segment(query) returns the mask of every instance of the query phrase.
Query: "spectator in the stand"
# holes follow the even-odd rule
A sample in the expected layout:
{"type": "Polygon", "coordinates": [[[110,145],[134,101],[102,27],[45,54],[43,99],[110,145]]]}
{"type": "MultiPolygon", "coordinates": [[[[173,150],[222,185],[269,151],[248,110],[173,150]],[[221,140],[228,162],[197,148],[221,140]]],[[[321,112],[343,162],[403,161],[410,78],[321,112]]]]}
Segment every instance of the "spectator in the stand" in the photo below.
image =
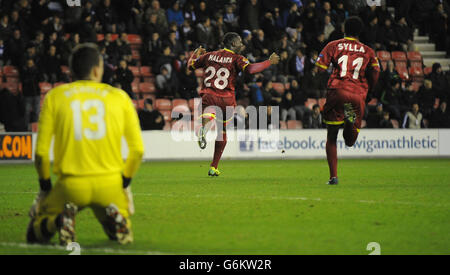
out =
{"type": "Polygon", "coordinates": [[[113,7],[111,3],[111,0],[103,0],[101,5],[97,8],[96,14],[98,17],[99,22],[102,27],[104,33],[116,33],[123,32],[124,30],[124,26],[121,26],[117,24],[118,20],[118,16],[116,11],[113,7]]]}
{"type": "Polygon", "coordinates": [[[401,119],[401,115],[404,109],[401,105],[401,81],[396,79],[392,79],[394,80],[391,80],[390,85],[383,90],[381,96],[380,100],[381,102],[392,115],[393,113],[393,118],[399,120],[401,119]]]}
{"type": "Polygon", "coordinates": [[[157,24],[163,28],[166,29],[168,28],[168,24],[166,14],[164,10],[160,7],[160,3],[158,0],[154,0],[152,1],[151,2],[151,6],[147,9],[146,14],[147,18],[148,16],[148,19],[151,14],[155,14],[157,17],[157,24]]]}
{"type": "Polygon", "coordinates": [[[8,42],[6,46],[7,52],[7,56],[13,66],[19,66],[22,64],[20,64],[22,60],[22,56],[25,51],[26,44],[24,39],[23,38],[20,30],[17,29],[13,31],[13,36],[8,42]]]}
{"type": "Polygon", "coordinates": [[[9,22],[9,18],[7,14],[3,14],[0,18],[0,37],[7,38],[11,37],[13,32],[11,24],[9,22]]]}
{"type": "Polygon", "coordinates": [[[330,34],[328,41],[332,41],[336,40],[341,39],[344,37],[344,31],[345,27],[344,23],[340,23],[340,24],[336,26],[335,30],[330,34]]]}
{"type": "Polygon", "coordinates": [[[444,8],[443,4],[439,3],[435,9],[432,15],[431,26],[430,30],[431,32],[431,36],[432,40],[436,42],[436,49],[441,51],[446,50],[446,46],[450,43],[450,39],[448,37],[448,23],[449,17],[444,8]]]}
{"type": "Polygon", "coordinates": [[[434,63],[432,67],[432,72],[430,76],[431,81],[435,91],[436,91],[436,96],[440,98],[442,100],[449,100],[450,91],[449,90],[449,86],[446,78],[444,74],[440,63],[434,63]]]}
{"type": "Polygon", "coordinates": [[[423,120],[423,116],[421,112],[420,113],[419,104],[415,103],[411,106],[411,110],[406,113],[403,120],[402,128],[415,129],[425,128],[424,127],[423,120]]]}
{"type": "Polygon", "coordinates": [[[168,23],[175,22],[176,22],[177,26],[181,26],[183,24],[184,20],[183,13],[180,9],[180,5],[179,1],[175,1],[171,8],[167,9],[167,19],[168,23]]]}
{"type": "Polygon", "coordinates": [[[320,105],[316,104],[313,106],[313,110],[311,114],[307,119],[307,123],[305,124],[305,128],[312,129],[318,129],[323,128],[323,121],[320,109],[320,105]]]}
{"type": "Polygon", "coordinates": [[[240,25],[247,29],[251,31],[255,30],[260,29],[260,23],[259,25],[261,13],[260,8],[260,4],[258,0],[248,0],[242,11],[242,16],[240,17],[241,21],[240,25]]]}
{"type": "Polygon", "coordinates": [[[254,49],[254,53],[256,58],[259,59],[263,58],[268,57],[269,53],[269,50],[271,41],[270,41],[266,39],[264,31],[261,29],[257,29],[259,30],[254,31],[254,33],[252,41],[254,49]]]}
{"type": "Polygon", "coordinates": [[[159,55],[156,60],[152,67],[154,74],[159,74],[160,70],[163,65],[167,65],[169,70],[170,75],[171,74],[173,70],[173,66],[175,59],[175,58],[171,50],[170,46],[167,45],[163,47],[162,54],[159,55]]]}
{"type": "Polygon", "coordinates": [[[374,108],[370,106],[369,105],[367,118],[366,120],[368,129],[369,128],[378,128],[382,120],[384,115],[383,104],[380,103],[374,108]]]}
{"type": "Polygon", "coordinates": [[[311,110],[306,107],[305,104],[307,100],[307,96],[306,94],[300,87],[297,80],[293,79],[294,80],[291,80],[289,89],[284,92],[288,92],[292,94],[294,99],[294,106],[296,113],[296,119],[299,120],[306,121],[307,116],[310,114],[311,110]]]}
{"type": "Polygon", "coordinates": [[[34,63],[33,59],[29,59],[26,63],[20,74],[22,84],[23,88],[23,92],[25,105],[25,120],[26,126],[33,122],[37,121],[40,111],[40,98],[39,75],[39,71],[34,63]]]}
{"type": "Polygon", "coordinates": [[[274,71],[274,75],[276,76],[276,80],[283,83],[284,84],[288,83],[289,79],[289,56],[287,51],[282,51],[280,54],[280,59],[279,63],[275,66],[274,71]]]}
{"type": "Polygon", "coordinates": [[[182,98],[187,99],[198,97],[198,93],[197,91],[198,85],[197,78],[194,71],[189,69],[187,66],[183,66],[180,71],[178,75],[179,80],[181,87],[181,91],[180,93],[182,98]]]}
{"type": "Polygon", "coordinates": [[[335,29],[335,28],[332,22],[331,21],[331,17],[330,15],[326,15],[324,18],[324,39],[327,40],[328,40],[331,34],[332,34],[335,29]]]}
{"type": "Polygon", "coordinates": [[[117,53],[117,57],[123,59],[130,65],[134,65],[134,64],[132,56],[132,52],[130,42],[128,41],[128,37],[127,33],[121,33],[117,40],[116,38],[115,45],[115,50],[117,53]]]}
{"type": "Polygon", "coordinates": [[[265,79],[263,82],[263,89],[264,105],[267,106],[278,106],[282,103],[282,98],[280,94],[273,88],[273,82],[269,79],[265,79]]]}
{"type": "Polygon", "coordinates": [[[387,89],[390,85],[392,80],[398,80],[401,78],[400,77],[396,69],[393,61],[388,61],[387,64],[387,68],[384,68],[384,70],[381,74],[380,79],[380,85],[381,89],[387,89]]]}
{"type": "Polygon", "coordinates": [[[142,130],[161,130],[164,128],[165,122],[163,115],[157,110],[153,108],[153,103],[152,99],[146,99],[144,102],[144,109],[142,109],[138,110],[138,114],[142,130]]]}
{"type": "Polygon", "coordinates": [[[362,42],[363,42],[367,45],[373,49],[377,51],[382,49],[382,46],[379,39],[380,39],[380,32],[378,24],[378,19],[374,14],[369,20],[369,24],[367,25],[366,26],[364,31],[362,35],[362,42]]]}
{"type": "Polygon", "coordinates": [[[197,9],[196,10],[197,18],[197,22],[203,22],[206,17],[210,17],[210,15],[207,8],[206,3],[205,1],[201,1],[199,4],[197,9]]]}
{"type": "Polygon", "coordinates": [[[122,89],[129,95],[131,99],[138,99],[132,90],[132,83],[134,80],[134,76],[132,72],[128,67],[127,61],[125,60],[121,60],[117,69],[115,73],[115,81],[119,83],[120,83],[122,89]]]}
{"type": "Polygon", "coordinates": [[[239,27],[239,22],[238,24],[239,17],[234,13],[233,6],[229,5],[228,4],[225,8],[225,10],[224,21],[227,27],[230,31],[238,31],[239,27]]]}
{"type": "Polygon", "coordinates": [[[255,51],[253,45],[253,37],[252,33],[248,30],[244,30],[242,36],[242,41],[245,47],[243,54],[245,56],[250,60],[248,61],[255,62],[256,60],[254,53],[255,51]]]}
{"type": "Polygon", "coordinates": [[[301,20],[301,13],[299,12],[299,8],[297,4],[295,3],[291,3],[290,6],[290,8],[287,15],[287,27],[295,28],[296,24],[301,20]]]}
{"type": "Polygon", "coordinates": [[[337,0],[336,7],[332,12],[333,16],[332,14],[333,19],[336,24],[336,25],[341,24],[343,23],[348,16],[348,11],[346,11],[344,5],[343,0],[337,0]]]}
{"type": "Polygon", "coordinates": [[[411,82],[407,82],[405,85],[405,87],[402,92],[401,98],[401,102],[403,106],[412,106],[412,104],[419,101],[419,98],[418,91],[414,89],[414,88],[411,82]]]}
{"type": "Polygon", "coordinates": [[[420,108],[425,118],[429,118],[433,110],[435,102],[437,96],[431,80],[426,78],[423,85],[420,89],[418,93],[419,100],[420,104],[420,108]]]}
{"type": "Polygon", "coordinates": [[[264,15],[264,17],[261,22],[261,28],[267,36],[267,39],[273,40],[279,38],[279,33],[278,35],[277,30],[276,23],[271,12],[266,12],[264,15]]]}
{"type": "Polygon", "coordinates": [[[24,132],[28,131],[28,127],[25,123],[24,116],[24,104],[22,95],[18,91],[14,93],[7,89],[0,89],[0,123],[4,124],[6,132],[24,132]]]}
{"type": "Polygon", "coordinates": [[[432,115],[430,122],[430,128],[450,128],[450,113],[447,109],[447,102],[445,101],[441,101],[438,109],[435,110],[432,115]]]}
{"type": "Polygon", "coordinates": [[[2,66],[7,65],[6,62],[7,61],[6,58],[6,49],[3,38],[0,35],[0,67],[4,67],[2,66]]]}
{"type": "Polygon", "coordinates": [[[413,32],[412,28],[409,27],[405,17],[403,17],[398,20],[396,27],[395,25],[396,37],[402,51],[413,51],[415,47],[414,48],[413,37],[413,32]]]}
{"type": "Polygon", "coordinates": [[[314,51],[320,52],[327,44],[324,33],[318,33],[313,41],[310,43],[309,52],[314,51]]]}
{"type": "Polygon", "coordinates": [[[197,17],[194,4],[191,2],[187,2],[184,7],[184,16],[185,22],[188,20],[194,22],[197,20],[197,17]]]}
{"type": "Polygon", "coordinates": [[[144,63],[149,64],[154,64],[157,60],[161,54],[163,50],[163,43],[158,32],[154,32],[151,37],[150,41],[144,45],[144,52],[143,56],[144,60],[144,63]]]}
{"type": "Polygon", "coordinates": [[[196,29],[197,37],[196,35],[197,41],[198,43],[208,50],[213,50],[214,48],[215,39],[212,26],[211,25],[211,21],[209,17],[205,17],[197,26],[196,29]]]}
{"type": "Polygon", "coordinates": [[[20,17],[19,11],[17,10],[13,10],[11,14],[10,23],[13,30],[17,29],[21,31],[21,33],[24,33],[26,30],[26,25],[24,19],[20,17]]]}
{"type": "Polygon", "coordinates": [[[171,70],[169,64],[166,64],[160,67],[160,74],[157,75],[156,78],[157,98],[174,98],[178,96],[177,82],[174,78],[172,74],[172,68],[171,70]]]}
{"type": "Polygon", "coordinates": [[[219,41],[222,41],[225,34],[229,31],[223,20],[223,16],[221,14],[217,13],[215,16],[215,21],[213,25],[214,40],[214,44],[216,45],[219,44],[219,41]]]}
{"type": "Polygon", "coordinates": [[[296,55],[291,58],[290,65],[289,64],[290,70],[290,74],[294,76],[295,78],[299,79],[304,76],[307,65],[307,59],[304,54],[303,50],[299,48],[299,49],[296,50],[296,55]]]}
{"type": "Polygon", "coordinates": [[[316,99],[324,97],[326,92],[326,86],[328,75],[325,73],[320,72],[317,66],[315,66],[311,69],[308,69],[305,74],[304,77],[300,78],[302,85],[301,85],[306,95],[312,98],[316,98],[316,99]]]}
{"type": "Polygon", "coordinates": [[[396,32],[394,29],[390,18],[386,18],[385,22],[383,22],[383,26],[380,28],[379,35],[378,33],[380,43],[381,43],[386,50],[391,51],[396,51],[403,50],[403,49],[399,43],[398,40],[396,32]]]}
{"type": "Polygon", "coordinates": [[[55,45],[51,45],[48,51],[47,55],[44,56],[43,61],[43,68],[42,68],[44,76],[44,80],[47,82],[53,83],[58,82],[62,79],[61,74],[61,63],[60,59],[57,55],[56,47],[55,45]]]}
{"type": "Polygon", "coordinates": [[[390,115],[389,112],[385,111],[384,113],[383,111],[383,117],[379,124],[377,128],[393,128],[393,125],[390,119],[390,115]]]}
{"type": "Polygon", "coordinates": [[[108,60],[107,60],[110,64],[117,65],[118,60],[119,56],[117,50],[117,44],[113,41],[112,34],[113,33],[106,33],[106,34],[103,41],[99,42],[102,47],[105,47],[107,56],[108,56],[108,60]]]}
{"type": "Polygon", "coordinates": [[[171,52],[176,56],[184,52],[184,50],[183,46],[179,40],[178,40],[175,32],[170,32],[169,35],[167,42],[166,40],[166,45],[167,45],[171,48],[171,52]]]}
{"type": "Polygon", "coordinates": [[[283,95],[282,97],[282,101],[280,105],[280,109],[281,115],[280,119],[283,121],[292,120],[297,120],[297,116],[296,114],[294,96],[290,90],[286,90],[283,95]]]}

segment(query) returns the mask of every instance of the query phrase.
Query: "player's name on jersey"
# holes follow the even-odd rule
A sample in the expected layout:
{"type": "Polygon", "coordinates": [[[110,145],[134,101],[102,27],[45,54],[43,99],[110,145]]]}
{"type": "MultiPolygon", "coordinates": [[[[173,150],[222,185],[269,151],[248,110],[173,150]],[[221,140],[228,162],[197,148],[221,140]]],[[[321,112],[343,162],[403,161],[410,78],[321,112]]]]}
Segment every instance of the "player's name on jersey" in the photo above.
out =
{"type": "Polygon", "coordinates": [[[226,57],[214,55],[210,55],[208,59],[208,61],[213,61],[219,63],[232,63],[233,59],[230,57],[226,57]]]}
{"type": "Polygon", "coordinates": [[[339,43],[338,46],[338,50],[340,50],[340,51],[344,50],[352,52],[358,52],[365,53],[365,51],[364,46],[350,43],[339,43]]]}

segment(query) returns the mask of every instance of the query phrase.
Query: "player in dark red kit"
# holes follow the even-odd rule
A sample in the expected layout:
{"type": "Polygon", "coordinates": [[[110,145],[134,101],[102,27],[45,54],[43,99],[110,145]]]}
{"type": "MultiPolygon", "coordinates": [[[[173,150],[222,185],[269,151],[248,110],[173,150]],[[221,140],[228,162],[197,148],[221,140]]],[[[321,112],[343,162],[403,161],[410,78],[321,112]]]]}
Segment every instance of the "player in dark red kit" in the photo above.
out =
{"type": "MultiPolygon", "coordinates": [[[[245,49],[240,36],[237,33],[231,32],[226,34],[223,39],[223,44],[225,48],[220,50],[206,53],[205,49],[201,47],[195,50],[188,62],[190,68],[194,70],[200,68],[204,68],[204,78],[202,88],[200,92],[202,100],[202,107],[203,111],[210,106],[219,108],[221,116],[212,115],[216,120],[218,133],[215,145],[214,156],[208,174],[210,176],[219,176],[220,172],[217,167],[227,142],[226,129],[226,122],[232,118],[230,113],[226,111],[227,107],[236,107],[235,92],[235,81],[239,73],[245,71],[251,74],[259,73],[267,68],[271,65],[279,63],[279,56],[273,53],[268,60],[259,63],[251,64],[248,59],[239,54],[245,49]]],[[[200,149],[206,148],[206,134],[207,130],[205,127],[211,118],[203,117],[202,122],[202,126],[198,133],[200,149]]]]}
{"type": "Polygon", "coordinates": [[[338,184],[337,169],[337,150],[336,143],[339,130],[343,126],[344,130],[343,135],[346,145],[349,147],[353,146],[357,139],[361,127],[362,117],[364,115],[365,103],[368,92],[374,88],[378,80],[380,69],[374,50],[357,40],[363,28],[363,23],[359,17],[349,17],[345,23],[345,38],[330,42],[322,51],[316,63],[319,68],[326,70],[331,63],[333,67],[333,71],[328,83],[328,89],[326,103],[324,107],[324,121],[327,125],[327,137],[326,150],[330,173],[330,179],[326,184],[333,185],[338,184]]]}

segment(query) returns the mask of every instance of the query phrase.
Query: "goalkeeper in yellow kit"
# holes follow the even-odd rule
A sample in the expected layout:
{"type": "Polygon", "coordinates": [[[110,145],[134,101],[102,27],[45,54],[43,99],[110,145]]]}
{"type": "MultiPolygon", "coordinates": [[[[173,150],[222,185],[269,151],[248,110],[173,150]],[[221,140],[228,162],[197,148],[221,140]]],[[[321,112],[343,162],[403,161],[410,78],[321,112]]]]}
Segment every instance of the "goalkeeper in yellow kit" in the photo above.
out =
{"type": "Polygon", "coordinates": [[[27,232],[27,242],[32,243],[47,243],[58,231],[60,244],[65,245],[75,240],[75,214],[85,207],[90,207],[101,224],[109,238],[123,244],[133,241],[129,216],[134,212],[131,192],[129,185],[141,162],[144,150],[140,127],[137,114],[129,96],[123,91],[101,83],[103,72],[103,60],[95,44],[83,44],[74,49],[70,61],[70,65],[75,82],[57,87],[49,92],[45,98],[39,121],[39,129],[36,146],[35,163],[39,178],[40,192],[30,211],[31,220],[27,232]],[[53,170],[58,179],[53,186],[50,180],[50,168],[49,153],[52,137],[54,141],[54,159],[53,170]],[[129,150],[128,158],[124,163],[121,153],[121,137],[125,137],[129,150]]]}

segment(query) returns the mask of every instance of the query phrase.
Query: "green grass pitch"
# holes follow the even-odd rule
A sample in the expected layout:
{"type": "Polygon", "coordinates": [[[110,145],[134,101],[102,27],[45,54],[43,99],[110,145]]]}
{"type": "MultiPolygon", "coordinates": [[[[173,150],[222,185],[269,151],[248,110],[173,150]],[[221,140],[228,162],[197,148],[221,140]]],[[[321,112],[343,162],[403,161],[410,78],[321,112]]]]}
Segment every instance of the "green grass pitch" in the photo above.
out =
{"type": "MultiPolygon", "coordinates": [[[[132,218],[135,241],[132,245],[121,246],[108,241],[89,208],[77,215],[77,232],[82,254],[288,254],[370,254],[366,249],[369,242],[380,243],[381,254],[450,254],[450,159],[432,159],[374,160],[343,160],[339,162],[340,186],[325,186],[328,173],[326,160],[222,161],[221,166],[222,175],[217,178],[207,178],[208,162],[149,162],[143,164],[133,182],[135,197],[136,213],[132,218]]],[[[56,246],[29,246],[25,244],[25,233],[28,220],[27,212],[38,188],[37,177],[32,165],[0,165],[0,254],[69,254],[64,249],[56,246]]]]}

